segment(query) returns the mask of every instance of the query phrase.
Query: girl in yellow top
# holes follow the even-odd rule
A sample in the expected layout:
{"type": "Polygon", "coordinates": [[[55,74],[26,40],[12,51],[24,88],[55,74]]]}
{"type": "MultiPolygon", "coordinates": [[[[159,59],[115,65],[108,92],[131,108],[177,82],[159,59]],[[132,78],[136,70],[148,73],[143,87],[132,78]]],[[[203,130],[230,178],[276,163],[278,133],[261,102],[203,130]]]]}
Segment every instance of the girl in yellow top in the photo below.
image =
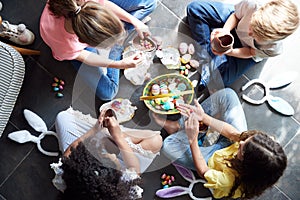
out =
{"type": "MultiPolygon", "coordinates": [[[[247,126],[240,127],[234,120],[240,118],[244,119],[239,123],[245,122],[243,110],[242,110],[236,94],[233,90],[228,88],[215,92],[211,97],[213,98],[208,102],[213,105],[208,109],[201,106],[196,100],[194,106],[190,105],[182,104],[177,107],[185,118],[185,129],[182,131],[175,130],[179,123],[174,121],[164,121],[164,129],[171,135],[164,140],[163,151],[172,161],[191,169],[195,169],[199,175],[207,181],[204,186],[211,189],[213,194],[214,198],[230,197],[231,198],[252,198],[261,194],[268,188],[275,184],[282,175],[287,165],[287,158],[280,144],[264,133],[256,130],[246,131],[239,131],[247,126]],[[201,121],[215,131],[220,133],[220,137],[213,146],[205,147],[199,143],[199,121],[201,121]],[[228,115],[235,113],[229,117],[220,116],[224,121],[219,120],[211,116],[204,112],[203,108],[208,112],[216,107],[220,108],[219,112],[222,113],[223,108],[228,115]],[[219,102],[212,100],[218,96],[223,100],[219,102]],[[225,140],[232,141],[225,145],[225,140]],[[231,100],[226,103],[225,99],[231,100]],[[231,112],[235,110],[239,112],[231,112]]],[[[155,117],[156,122],[161,124],[162,120],[155,117]]]]}

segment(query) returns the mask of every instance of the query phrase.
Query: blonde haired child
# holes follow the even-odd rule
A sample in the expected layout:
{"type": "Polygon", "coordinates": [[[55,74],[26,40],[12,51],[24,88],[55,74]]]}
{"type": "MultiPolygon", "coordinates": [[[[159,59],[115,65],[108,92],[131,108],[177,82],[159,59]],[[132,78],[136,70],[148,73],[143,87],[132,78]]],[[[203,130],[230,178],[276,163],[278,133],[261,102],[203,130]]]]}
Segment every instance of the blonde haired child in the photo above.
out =
{"type": "Polygon", "coordinates": [[[195,1],[189,4],[187,8],[187,18],[193,37],[201,46],[203,51],[207,51],[211,57],[202,70],[202,76],[199,89],[206,87],[209,81],[213,80],[224,86],[229,86],[252,66],[266,58],[279,55],[282,51],[282,40],[293,33],[299,25],[299,14],[296,5],[290,0],[243,0],[235,5],[227,4],[215,1],[195,1]],[[230,32],[234,37],[234,43],[232,48],[222,53],[217,52],[211,49],[211,42],[217,34],[229,34],[230,32]],[[218,80],[216,71],[220,73],[222,80],[218,80]]]}

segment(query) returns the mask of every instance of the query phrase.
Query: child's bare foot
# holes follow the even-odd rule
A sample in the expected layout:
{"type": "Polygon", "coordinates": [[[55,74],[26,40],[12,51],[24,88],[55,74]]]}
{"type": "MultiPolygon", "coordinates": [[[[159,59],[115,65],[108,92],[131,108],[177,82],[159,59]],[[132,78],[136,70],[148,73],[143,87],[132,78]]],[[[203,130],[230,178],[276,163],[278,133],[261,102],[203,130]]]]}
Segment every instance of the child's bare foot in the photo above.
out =
{"type": "Polygon", "coordinates": [[[165,118],[160,118],[158,114],[152,113],[152,115],[156,123],[165,129],[168,134],[172,134],[177,132],[179,130],[180,126],[178,122],[179,121],[174,121],[168,120],[165,118]]]}

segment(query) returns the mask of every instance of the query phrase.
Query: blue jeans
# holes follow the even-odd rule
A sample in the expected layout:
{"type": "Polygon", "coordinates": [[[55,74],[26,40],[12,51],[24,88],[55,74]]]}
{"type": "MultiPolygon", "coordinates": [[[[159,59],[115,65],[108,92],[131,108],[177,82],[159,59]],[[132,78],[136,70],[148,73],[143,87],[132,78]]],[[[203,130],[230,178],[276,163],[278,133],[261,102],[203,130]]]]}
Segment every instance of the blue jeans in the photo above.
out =
{"type": "MultiPolygon", "coordinates": [[[[222,80],[221,84],[226,86],[230,85],[241,76],[251,67],[255,65],[256,63],[252,58],[244,59],[223,55],[221,56],[217,56],[212,53],[210,45],[210,35],[213,29],[218,28],[222,28],[228,18],[234,11],[234,6],[230,4],[225,4],[220,2],[210,1],[202,1],[198,0],[191,3],[187,6],[187,17],[188,21],[191,31],[193,39],[205,50],[206,50],[211,57],[210,68],[211,73],[212,73],[210,78],[217,82],[220,80],[215,80],[219,78],[216,74],[220,75],[222,80]]],[[[234,48],[238,48],[242,46],[239,39],[233,29],[232,33],[234,37],[234,48]]],[[[244,30],[247,32],[249,30],[244,30]]]]}
{"type": "MultiPolygon", "coordinates": [[[[151,13],[156,8],[157,4],[157,0],[115,0],[109,0],[125,10],[133,16],[141,20],[143,19],[151,13]]],[[[125,23],[125,28],[126,30],[130,30],[134,28],[133,27],[131,24],[127,23],[125,23]]]]}
{"type": "MultiPolygon", "coordinates": [[[[79,75],[96,94],[98,98],[104,101],[106,101],[110,100],[114,98],[118,91],[120,70],[115,68],[107,68],[107,72],[105,76],[102,67],[97,67],[86,65],[86,64],[76,60],[72,60],[71,62],[76,70],[78,71],[78,75],[79,75]]],[[[123,49],[123,47],[118,45],[114,45],[116,46],[113,46],[109,54],[109,58],[113,60],[120,60],[123,49]]],[[[96,48],[88,47],[85,50],[98,54],[98,52],[96,48]]]]}
{"type": "MultiPolygon", "coordinates": [[[[97,97],[102,100],[106,101],[110,100],[114,98],[118,91],[120,70],[112,68],[107,68],[107,73],[105,76],[101,67],[97,67],[89,66],[83,63],[73,59],[72,63],[74,67],[78,72],[78,73],[86,82],[91,89],[96,92],[97,97]]],[[[111,0],[116,4],[132,15],[139,19],[143,19],[148,15],[155,9],[157,4],[157,0],[135,0],[131,1],[117,0],[111,0]]],[[[118,45],[112,46],[109,56],[109,58],[113,60],[120,60],[124,48],[118,45]]],[[[86,50],[94,53],[98,53],[97,49],[92,47],[87,47],[86,50]]],[[[130,30],[134,28],[131,24],[125,23],[125,29],[130,30]]]]}
{"type": "MultiPolygon", "coordinates": [[[[220,90],[213,94],[201,104],[205,112],[211,116],[213,116],[217,114],[220,115],[220,120],[224,121],[230,124],[234,127],[241,132],[247,130],[247,125],[246,120],[243,109],[240,103],[239,99],[237,95],[233,90],[229,88],[224,89],[220,90]]],[[[195,168],[187,136],[185,131],[183,126],[181,130],[176,133],[169,135],[164,141],[162,151],[170,160],[175,162],[190,169],[196,170],[195,168]]],[[[221,135],[215,144],[207,147],[204,147],[199,143],[200,150],[204,158],[207,162],[212,155],[215,151],[226,147],[231,144],[230,140],[221,135]]]]}

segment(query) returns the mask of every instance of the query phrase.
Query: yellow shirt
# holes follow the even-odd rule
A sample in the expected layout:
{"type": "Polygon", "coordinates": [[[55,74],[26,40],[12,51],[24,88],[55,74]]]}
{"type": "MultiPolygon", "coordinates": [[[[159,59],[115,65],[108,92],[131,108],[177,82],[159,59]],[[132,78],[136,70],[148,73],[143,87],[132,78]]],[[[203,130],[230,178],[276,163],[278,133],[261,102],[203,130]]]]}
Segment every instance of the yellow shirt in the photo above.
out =
{"type": "MultiPolygon", "coordinates": [[[[207,181],[208,182],[203,185],[207,188],[209,188],[213,189],[213,194],[214,198],[220,198],[228,196],[234,183],[236,175],[238,177],[238,173],[234,170],[226,165],[226,163],[230,163],[224,159],[229,159],[234,157],[237,154],[239,146],[239,143],[236,142],[228,147],[223,149],[221,149],[215,152],[208,162],[208,166],[210,169],[204,175],[204,176],[207,181]]],[[[241,197],[241,192],[240,187],[238,187],[233,196],[233,198],[237,198],[241,197]]]]}

